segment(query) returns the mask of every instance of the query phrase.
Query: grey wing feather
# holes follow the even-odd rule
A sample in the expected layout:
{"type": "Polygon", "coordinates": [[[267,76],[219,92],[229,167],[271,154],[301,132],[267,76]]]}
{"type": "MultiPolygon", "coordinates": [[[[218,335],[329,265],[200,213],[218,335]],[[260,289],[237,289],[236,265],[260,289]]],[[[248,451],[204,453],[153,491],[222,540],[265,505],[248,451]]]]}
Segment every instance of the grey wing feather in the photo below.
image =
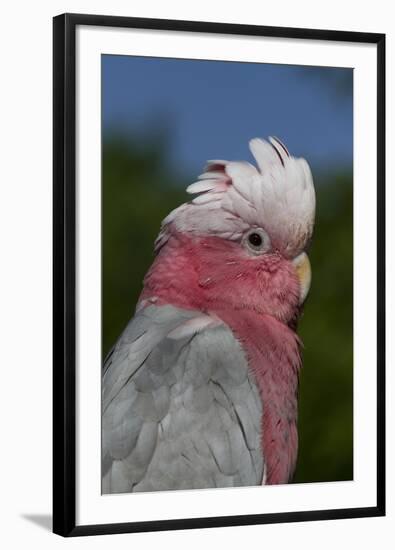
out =
{"type": "Polygon", "coordinates": [[[131,321],[107,359],[103,372],[102,463],[102,492],[107,493],[254,485],[261,484],[264,476],[264,462],[261,449],[261,425],[262,405],[258,390],[241,347],[229,328],[224,325],[210,326],[196,332],[180,332],[181,337],[175,338],[170,334],[174,329],[203,314],[168,306],[152,306],[141,309],[131,321]]]}

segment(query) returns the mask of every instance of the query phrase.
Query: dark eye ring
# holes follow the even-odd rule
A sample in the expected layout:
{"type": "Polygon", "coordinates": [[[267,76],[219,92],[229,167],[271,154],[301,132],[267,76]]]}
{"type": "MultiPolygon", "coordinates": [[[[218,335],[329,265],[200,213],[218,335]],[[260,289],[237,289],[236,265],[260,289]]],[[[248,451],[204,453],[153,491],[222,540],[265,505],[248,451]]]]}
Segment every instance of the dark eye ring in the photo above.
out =
{"type": "Polygon", "coordinates": [[[271,244],[269,236],[266,231],[261,228],[257,227],[258,228],[253,228],[244,235],[243,242],[250,252],[255,255],[262,254],[269,251],[271,247],[271,244]]]}

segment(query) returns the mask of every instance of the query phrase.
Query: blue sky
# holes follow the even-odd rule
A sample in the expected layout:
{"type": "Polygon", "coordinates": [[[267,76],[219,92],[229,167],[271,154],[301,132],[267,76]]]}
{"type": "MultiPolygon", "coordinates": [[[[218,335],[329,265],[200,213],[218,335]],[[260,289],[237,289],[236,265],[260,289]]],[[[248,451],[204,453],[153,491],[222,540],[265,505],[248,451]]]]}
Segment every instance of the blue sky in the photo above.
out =
{"type": "Polygon", "coordinates": [[[247,141],[253,137],[274,135],[283,140],[293,155],[305,157],[314,168],[350,166],[352,162],[352,133],[353,123],[352,100],[352,70],[347,69],[227,62],[148,58],[105,55],[102,59],[102,94],[104,138],[119,131],[129,133],[136,139],[142,139],[164,127],[168,129],[169,163],[182,174],[199,174],[207,159],[218,158],[251,160],[247,141]]]}

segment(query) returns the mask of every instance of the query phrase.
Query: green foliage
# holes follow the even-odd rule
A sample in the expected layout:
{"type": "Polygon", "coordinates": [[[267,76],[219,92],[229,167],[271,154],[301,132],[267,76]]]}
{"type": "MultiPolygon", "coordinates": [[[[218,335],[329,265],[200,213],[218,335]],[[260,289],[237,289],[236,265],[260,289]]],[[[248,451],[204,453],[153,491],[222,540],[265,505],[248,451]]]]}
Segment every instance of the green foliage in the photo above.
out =
{"type": "MultiPolygon", "coordinates": [[[[352,229],[352,175],[343,173],[323,181],[316,176],[317,214],[314,239],[309,254],[313,271],[313,283],[299,327],[299,332],[304,343],[303,357],[304,363],[300,378],[299,453],[295,482],[331,481],[353,479],[353,423],[352,418],[353,396],[353,361],[352,306],[353,302],[352,229]]],[[[161,140],[139,145],[123,138],[112,138],[103,145],[103,233],[102,240],[103,306],[102,333],[103,355],[107,353],[134,312],[135,305],[142,288],[143,278],[153,259],[153,243],[158,233],[161,221],[172,209],[186,200],[185,187],[193,181],[193,176],[182,182],[166,164],[166,146],[161,140]]]]}
{"type": "Polygon", "coordinates": [[[300,447],[295,482],[314,481],[348,480],[353,478],[353,234],[352,175],[339,175],[329,182],[321,182],[316,177],[317,209],[315,232],[309,256],[312,264],[313,280],[309,296],[305,305],[305,312],[300,322],[299,333],[304,344],[302,369],[300,379],[299,406],[299,435],[300,447]]]}
{"type": "Polygon", "coordinates": [[[102,220],[102,275],[103,279],[102,296],[102,343],[103,357],[108,352],[133,314],[135,306],[142,288],[144,275],[153,261],[153,243],[159,231],[161,220],[176,206],[187,199],[182,186],[166,167],[164,156],[164,147],[161,142],[145,143],[142,148],[121,138],[114,138],[103,146],[102,220]]]}

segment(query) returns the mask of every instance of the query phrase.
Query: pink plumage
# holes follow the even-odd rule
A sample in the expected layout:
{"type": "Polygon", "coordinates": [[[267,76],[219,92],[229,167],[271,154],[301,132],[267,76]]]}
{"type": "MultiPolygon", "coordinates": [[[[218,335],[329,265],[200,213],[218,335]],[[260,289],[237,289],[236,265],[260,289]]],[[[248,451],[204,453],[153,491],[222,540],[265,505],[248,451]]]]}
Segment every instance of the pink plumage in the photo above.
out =
{"type": "Polygon", "coordinates": [[[220,319],[230,327],[247,352],[250,367],[255,375],[265,404],[262,421],[262,448],[267,464],[266,483],[286,483],[290,479],[295,465],[297,450],[297,388],[300,360],[297,335],[289,326],[293,326],[299,313],[299,283],[291,262],[282,258],[279,254],[262,256],[258,259],[251,257],[236,243],[213,237],[200,238],[186,236],[174,230],[165,247],[161,250],[147,276],[141,299],[146,300],[155,295],[156,305],[168,303],[183,308],[198,310],[220,319]]]}
{"type": "MultiPolygon", "coordinates": [[[[175,328],[169,328],[168,337],[178,339],[211,332],[219,325],[230,330],[246,359],[251,384],[256,384],[262,402],[259,434],[264,470],[258,482],[266,484],[288,483],[292,477],[297,459],[297,399],[298,377],[301,364],[299,339],[296,333],[297,321],[310,284],[310,267],[305,250],[311,239],[314,221],[315,201],[314,189],[310,171],[305,160],[292,158],[283,144],[272,137],[270,144],[262,140],[251,140],[251,148],[260,170],[248,163],[211,161],[199,181],[188,188],[191,193],[201,193],[191,202],[180,206],[164,220],[156,245],[157,256],[146,276],[137,310],[141,312],[154,304],[157,312],[170,305],[195,316],[175,328]]],[[[245,410],[239,413],[228,394],[229,416],[235,413],[248,452],[251,436],[245,433],[257,413],[251,413],[252,420],[247,418],[251,411],[245,410]]],[[[187,437],[191,437],[194,424],[192,413],[189,433],[182,438],[179,454],[188,457],[188,466],[196,470],[206,467],[201,453],[189,454],[187,437]]],[[[227,472],[225,451],[216,449],[214,440],[214,467],[227,472]]],[[[243,475],[243,455],[238,455],[241,463],[232,466],[239,477],[232,477],[232,484],[238,484],[243,475]]],[[[148,487],[160,467],[148,468],[141,487],[148,487]]],[[[173,433],[171,423],[174,412],[163,417],[161,424],[173,433]]],[[[210,416],[205,425],[208,431],[217,419],[210,416]]],[[[152,450],[151,464],[155,463],[155,454],[163,458],[160,451],[152,450]]],[[[182,481],[169,483],[170,488],[183,487],[182,481]]],[[[197,373],[207,365],[197,364],[191,366],[197,373]]],[[[186,404],[189,389],[183,397],[176,397],[186,404]]],[[[184,470],[180,467],[175,476],[180,479],[184,470]]],[[[204,356],[209,364],[211,352],[207,351],[204,356]]],[[[208,379],[207,384],[213,383],[223,389],[218,382],[208,379]]],[[[205,395],[206,388],[200,385],[198,390],[205,395]]],[[[116,395],[109,384],[110,396],[116,395]]],[[[122,376],[129,381],[128,371],[122,376]]],[[[195,420],[201,422],[200,412],[195,420]]],[[[226,364],[225,356],[220,359],[226,364]]]]}

